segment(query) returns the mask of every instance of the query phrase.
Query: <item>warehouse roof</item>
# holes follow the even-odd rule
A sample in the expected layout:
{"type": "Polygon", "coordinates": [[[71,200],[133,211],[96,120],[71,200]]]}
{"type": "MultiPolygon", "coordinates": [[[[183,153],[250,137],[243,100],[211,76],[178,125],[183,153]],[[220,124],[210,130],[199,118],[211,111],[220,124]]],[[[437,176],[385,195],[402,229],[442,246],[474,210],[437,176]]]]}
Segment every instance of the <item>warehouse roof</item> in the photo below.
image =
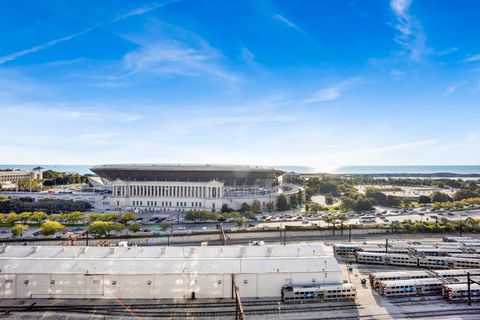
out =
{"type": "Polygon", "coordinates": [[[305,246],[305,248],[292,246],[254,247],[167,247],[122,248],[86,247],[32,247],[13,246],[0,248],[0,273],[25,273],[94,274],[187,274],[196,273],[200,274],[237,273],[267,273],[338,272],[342,272],[336,260],[330,256],[322,256],[317,254],[319,246],[305,246]],[[245,254],[241,255],[242,250],[245,254]]]}
{"type": "Polygon", "coordinates": [[[318,256],[326,255],[322,245],[305,245],[265,246],[213,246],[197,247],[162,247],[158,246],[152,247],[93,247],[75,246],[71,247],[63,246],[0,246],[0,258],[6,257],[13,258],[17,257],[32,258],[230,258],[279,257],[295,257],[318,256]]]}

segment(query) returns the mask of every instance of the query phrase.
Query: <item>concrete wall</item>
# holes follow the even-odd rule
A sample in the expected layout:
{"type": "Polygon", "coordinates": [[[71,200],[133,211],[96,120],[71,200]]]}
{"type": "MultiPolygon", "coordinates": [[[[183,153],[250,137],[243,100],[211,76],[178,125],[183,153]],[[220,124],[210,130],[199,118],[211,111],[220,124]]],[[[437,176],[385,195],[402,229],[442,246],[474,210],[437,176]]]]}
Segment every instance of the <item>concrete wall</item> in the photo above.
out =
{"type": "MultiPolygon", "coordinates": [[[[192,274],[134,275],[102,275],[56,274],[1,274],[0,279],[0,299],[13,298],[52,298],[73,299],[90,298],[113,299],[117,298],[132,299],[190,298],[195,291],[195,298],[231,298],[232,288],[231,274],[192,274]]],[[[323,284],[336,284],[341,283],[341,272],[330,272],[326,273],[293,273],[243,274],[236,275],[236,280],[242,297],[248,298],[265,297],[279,297],[282,286],[286,284],[310,284],[314,283],[323,284]]]]}

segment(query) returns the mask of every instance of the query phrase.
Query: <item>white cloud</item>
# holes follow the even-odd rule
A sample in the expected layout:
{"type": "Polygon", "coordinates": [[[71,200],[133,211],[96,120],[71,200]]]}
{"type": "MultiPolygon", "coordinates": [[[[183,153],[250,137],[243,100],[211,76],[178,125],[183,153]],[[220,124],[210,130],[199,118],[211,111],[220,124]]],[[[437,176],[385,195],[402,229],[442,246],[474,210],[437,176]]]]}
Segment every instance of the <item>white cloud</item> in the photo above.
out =
{"type": "Polygon", "coordinates": [[[409,10],[412,0],[391,0],[390,4],[391,8],[396,16],[397,20],[395,27],[398,32],[394,40],[403,47],[408,53],[411,61],[418,62],[427,54],[431,53],[431,49],[427,47],[426,43],[427,35],[423,32],[421,24],[414,18],[410,15],[409,10]]]}
{"type": "Polygon", "coordinates": [[[474,55],[470,55],[466,57],[465,56],[464,62],[476,62],[480,61],[480,54],[472,54],[474,55]]]}
{"type": "Polygon", "coordinates": [[[237,76],[224,69],[219,62],[221,55],[212,48],[204,48],[201,50],[190,47],[178,41],[169,41],[158,43],[148,44],[141,48],[128,53],[123,57],[123,64],[126,75],[138,73],[154,73],[167,76],[171,75],[192,76],[197,76],[201,74],[207,74],[234,83],[240,80],[237,76]]]}
{"type": "Polygon", "coordinates": [[[147,6],[140,7],[120,15],[113,19],[112,22],[116,22],[134,16],[142,15],[148,13],[172,3],[180,1],[181,0],[172,0],[170,1],[166,1],[145,5],[147,6]]]}
{"type": "Polygon", "coordinates": [[[0,58],[0,65],[16,59],[23,56],[43,50],[56,45],[59,43],[65,42],[82,35],[92,30],[92,28],[88,28],[80,32],[67,36],[47,42],[36,46],[7,55],[0,58]]]}
{"type": "Polygon", "coordinates": [[[281,22],[287,26],[296,30],[302,33],[304,33],[304,31],[294,23],[285,17],[279,14],[275,14],[273,15],[273,19],[274,19],[281,22]]]}
{"type": "Polygon", "coordinates": [[[304,100],[302,102],[307,104],[328,101],[337,99],[340,95],[341,94],[340,89],[339,87],[328,87],[315,92],[311,97],[304,100]]]}
{"type": "Polygon", "coordinates": [[[397,80],[405,77],[408,74],[405,71],[396,69],[394,69],[390,71],[390,75],[392,78],[397,80]]]}
{"type": "MultiPolygon", "coordinates": [[[[28,49],[18,51],[2,57],[0,57],[0,65],[4,64],[10,61],[12,61],[20,57],[43,50],[54,46],[60,43],[68,41],[78,37],[91,31],[101,26],[100,24],[93,27],[88,28],[84,30],[64,37],[49,41],[39,45],[34,46],[28,49]]],[[[149,5],[132,10],[124,14],[118,16],[112,20],[106,23],[106,24],[120,21],[130,17],[145,14],[162,7],[171,3],[181,1],[179,0],[171,0],[173,1],[168,1],[149,5]]]]}
{"type": "Polygon", "coordinates": [[[457,89],[457,85],[449,85],[451,86],[447,86],[445,90],[445,94],[448,95],[453,94],[457,89]]]}
{"type": "Polygon", "coordinates": [[[366,83],[366,81],[361,77],[354,77],[343,81],[342,81],[334,85],[329,86],[314,92],[312,96],[303,100],[302,99],[302,103],[307,104],[317,103],[322,102],[331,101],[339,98],[344,91],[349,89],[357,85],[361,82],[366,83]]]}

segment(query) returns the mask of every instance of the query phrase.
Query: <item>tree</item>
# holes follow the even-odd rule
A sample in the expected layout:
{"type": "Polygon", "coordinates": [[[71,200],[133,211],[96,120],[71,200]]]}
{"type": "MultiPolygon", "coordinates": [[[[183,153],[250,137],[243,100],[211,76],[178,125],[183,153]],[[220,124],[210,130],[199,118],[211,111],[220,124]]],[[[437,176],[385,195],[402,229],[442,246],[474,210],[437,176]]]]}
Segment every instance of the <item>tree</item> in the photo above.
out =
{"type": "Polygon", "coordinates": [[[236,218],[234,221],[234,222],[238,228],[240,228],[245,224],[246,220],[244,217],[239,217],[241,218],[236,218]]]}
{"type": "Polygon", "coordinates": [[[136,232],[137,232],[141,229],[141,225],[138,223],[132,223],[128,225],[128,230],[135,233],[136,232]]]}
{"type": "Polygon", "coordinates": [[[251,210],[251,207],[245,202],[244,201],[241,205],[240,212],[249,211],[251,210]]]}
{"type": "Polygon", "coordinates": [[[299,189],[298,193],[297,194],[298,204],[301,205],[304,203],[304,193],[302,189],[299,189]]]}
{"type": "Polygon", "coordinates": [[[400,207],[402,202],[400,198],[398,197],[393,196],[389,195],[388,197],[387,195],[387,200],[386,205],[390,207],[400,207]]]}
{"type": "Polygon", "coordinates": [[[291,196],[290,194],[290,206],[293,208],[297,208],[298,204],[298,199],[296,194],[292,194],[291,196]]]}
{"type": "MultiPolygon", "coordinates": [[[[480,196],[480,193],[476,191],[469,189],[459,189],[453,196],[454,200],[458,201],[461,200],[471,198],[475,198],[480,196]]],[[[443,201],[441,202],[445,202],[447,201],[443,201]]]]}
{"type": "Polygon", "coordinates": [[[317,213],[320,211],[324,210],[324,209],[319,203],[315,202],[307,202],[305,206],[305,208],[307,212],[312,214],[317,213]]]}
{"type": "Polygon", "coordinates": [[[120,219],[123,224],[127,224],[129,221],[133,221],[135,218],[135,217],[134,213],[124,213],[126,214],[122,215],[120,219]]]}
{"type": "Polygon", "coordinates": [[[341,230],[343,234],[344,225],[348,220],[348,218],[345,213],[342,213],[335,215],[335,220],[337,220],[340,224],[341,230]]]}
{"type": "Polygon", "coordinates": [[[373,209],[373,206],[377,205],[377,203],[375,199],[371,198],[365,198],[367,199],[362,199],[357,202],[356,209],[358,211],[369,211],[373,209]]]}
{"type": "Polygon", "coordinates": [[[443,202],[449,202],[452,200],[449,195],[448,195],[444,193],[440,192],[436,191],[438,192],[433,192],[431,196],[430,195],[432,203],[443,202]]]}
{"type": "Polygon", "coordinates": [[[28,229],[29,228],[28,225],[22,224],[15,224],[11,229],[11,231],[14,237],[22,237],[24,232],[26,232],[28,229]]]}
{"type": "Polygon", "coordinates": [[[18,215],[18,220],[22,221],[25,225],[31,218],[32,214],[32,212],[23,212],[18,215]]]}
{"type": "Polygon", "coordinates": [[[45,212],[41,211],[36,211],[32,213],[30,218],[31,220],[36,222],[38,226],[39,223],[47,218],[47,214],[45,212]]]}
{"type": "Polygon", "coordinates": [[[378,204],[382,205],[386,205],[387,201],[387,197],[385,193],[378,191],[370,189],[367,189],[365,196],[368,198],[372,198],[376,200],[378,204]]]}
{"type": "Polygon", "coordinates": [[[341,203],[340,207],[342,210],[343,211],[350,211],[355,209],[357,205],[357,201],[354,199],[350,197],[346,196],[342,196],[340,199],[341,203]]]}
{"type": "Polygon", "coordinates": [[[268,202],[266,205],[267,211],[269,212],[273,212],[274,208],[274,206],[273,202],[268,202]]]}
{"type": "Polygon", "coordinates": [[[171,227],[172,224],[168,222],[162,221],[164,222],[160,222],[159,225],[160,229],[164,231],[165,231],[170,227],[171,227]]]}
{"type": "Polygon", "coordinates": [[[325,203],[328,205],[332,205],[334,200],[333,196],[330,194],[325,194],[324,199],[325,197],[325,203]]]}
{"type": "Polygon", "coordinates": [[[421,195],[420,194],[418,201],[421,204],[426,204],[431,203],[431,200],[429,196],[421,195]]]}
{"type": "Polygon", "coordinates": [[[262,211],[261,206],[261,202],[257,199],[255,199],[252,204],[252,211],[255,213],[260,213],[262,211]]]}
{"type": "Polygon", "coordinates": [[[91,224],[90,225],[88,229],[91,233],[98,235],[109,235],[111,232],[116,231],[116,232],[121,231],[124,227],[122,224],[114,223],[110,221],[96,221],[91,224]]]}
{"type": "Polygon", "coordinates": [[[223,204],[221,208],[221,212],[224,213],[233,211],[233,209],[229,208],[227,204],[223,204]]]}
{"type": "Polygon", "coordinates": [[[52,235],[58,232],[60,232],[64,230],[65,228],[65,226],[60,223],[56,221],[45,221],[40,227],[40,231],[42,235],[52,235]]]}
{"type": "Polygon", "coordinates": [[[14,212],[10,212],[5,219],[5,223],[10,224],[13,228],[14,223],[19,220],[18,215],[14,212]]]}
{"type": "Polygon", "coordinates": [[[277,210],[282,211],[288,210],[289,208],[288,199],[286,195],[282,193],[283,194],[280,194],[277,200],[277,210]]]}

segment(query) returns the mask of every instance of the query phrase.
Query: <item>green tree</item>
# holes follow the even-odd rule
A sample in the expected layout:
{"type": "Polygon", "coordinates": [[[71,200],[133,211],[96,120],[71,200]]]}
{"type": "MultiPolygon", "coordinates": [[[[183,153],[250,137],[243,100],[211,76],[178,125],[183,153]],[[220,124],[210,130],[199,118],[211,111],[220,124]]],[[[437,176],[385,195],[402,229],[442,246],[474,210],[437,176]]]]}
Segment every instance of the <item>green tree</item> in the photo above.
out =
{"type": "Polygon", "coordinates": [[[448,194],[440,192],[436,191],[438,192],[433,192],[430,197],[433,203],[442,202],[449,202],[452,200],[448,194]]]}
{"type": "Polygon", "coordinates": [[[284,194],[280,194],[277,200],[277,210],[282,211],[288,210],[289,208],[288,199],[286,195],[284,194]]]}
{"type": "Polygon", "coordinates": [[[296,194],[292,194],[291,196],[290,194],[290,206],[293,208],[297,208],[298,204],[298,199],[296,194]]]}
{"type": "Polygon", "coordinates": [[[274,208],[274,206],[273,202],[268,202],[266,205],[267,211],[269,212],[273,212],[274,208]]]}
{"type": "Polygon", "coordinates": [[[236,218],[234,221],[234,222],[238,228],[240,228],[245,224],[246,220],[244,217],[239,217],[241,218],[236,218]]]}
{"type": "Polygon", "coordinates": [[[341,203],[340,207],[342,211],[350,211],[355,209],[357,205],[357,201],[354,199],[350,197],[346,196],[342,196],[340,199],[341,203]]]}
{"type": "Polygon", "coordinates": [[[334,200],[333,196],[330,194],[326,194],[324,195],[325,201],[325,203],[328,205],[332,205],[334,200]]]}
{"type": "Polygon", "coordinates": [[[134,213],[124,213],[126,214],[122,215],[120,219],[123,224],[127,224],[129,222],[134,220],[135,218],[135,217],[134,213]]]}
{"type": "Polygon", "coordinates": [[[387,196],[385,193],[378,191],[370,189],[367,189],[365,195],[368,198],[372,198],[376,200],[378,204],[382,205],[386,205],[387,201],[387,196]]]}
{"type": "Polygon", "coordinates": [[[252,211],[255,213],[260,213],[262,211],[261,206],[261,202],[257,199],[255,199],[252,204],[252,211]]]}
{"type": "Polygon", "coordinates": [[[298,193],[297,191],[297,201],[299,205],[302,205],[304,202],[304,191],[302,189],[299,189],[298,193]]]}
{"type": "Polygon", "coordinates": [[[64,230],[65,228],[65,226],[60,223],[56,221],[45,221],[40,227],[40,231],[42,235],[52,235],[58,232],[60,232],[64,230]]]}
{"type": "Polygon", "coordinates": [[[159,225],[160,229],[164,231],[165,231],[170,227],[171,227],[172,224],[168,222],[164,221],[162,222],[160,222],[159,225]]]}
{"type": "Polygon", "coordinates": [[[102,217],[102,214],[95,213],[91,213],[88,217],[87,219],[89,222],[100,221],[102,217]]]}
{"type": "Polygon", "coordinates": [[[10,212],[5,219],[4,218],[5,223],[10,224],[13,228],[15,221],[16,223],[19,219],[18,215],[14,212],[10,212]]]}
{"type": "MultiPolygon", "coordinates": [[[[468,189],[461,189],[457,191],[456,191],[452,198],[456,201],[457,201],[470,198],[475,198],[480,196],[480,193],[474,190],[468,189]]],[[[440,202],[444,202],[446,201],[442,201],[440,202]]]]}
{"type": "Polygon", "coordinates": [[[141,229],[141,225],[138,223],[132,223],[128,225],[128,230],[135,233],[136,232],[137,232],[141,229]]]}
{"type": "Polygon", "coordinates": [[[431,200],[429,196],[421,195],[420,194],[418,201],[421,204],[426,204],[431,203],[431,200]]]}
{"type": "Polygon", "coordinates": [[[25,232],[29,229],[28,225],[22,224],[15,224],[11,229],[11,233],[12,233],[14,237],[22,237],[25,232]]]}
{"type": "Polygon", "coordinates": [[[22,221],[23,224],[25,224],[31,219],[32,213],[33,212],[21,212],[18,216],[18,220],[22,221]]]}
{"type": "Polygon", "coordinates": [[[46,219],[47,218],[47,214],[45,212],[41,211],[36,211],[32,213],[30,217],[30,220],[36,222],[38,226],[39,223],[40,224],[41,221],[46,219]]]}
{"type": "Polygon", "coordinates": [[[93,234],[100,235],[108,235],[112,232],[116,232],[121,231],[124,227],[122,224],[114,223],[110,221],[93,221],[88,228],[89,232],[93,234]]]}
{"type": "Polygon", "coordinates": [[[244,201],[241,205],[240,212],[249,211],[251,210],[251,207],[245,202],[244,201]]]}

